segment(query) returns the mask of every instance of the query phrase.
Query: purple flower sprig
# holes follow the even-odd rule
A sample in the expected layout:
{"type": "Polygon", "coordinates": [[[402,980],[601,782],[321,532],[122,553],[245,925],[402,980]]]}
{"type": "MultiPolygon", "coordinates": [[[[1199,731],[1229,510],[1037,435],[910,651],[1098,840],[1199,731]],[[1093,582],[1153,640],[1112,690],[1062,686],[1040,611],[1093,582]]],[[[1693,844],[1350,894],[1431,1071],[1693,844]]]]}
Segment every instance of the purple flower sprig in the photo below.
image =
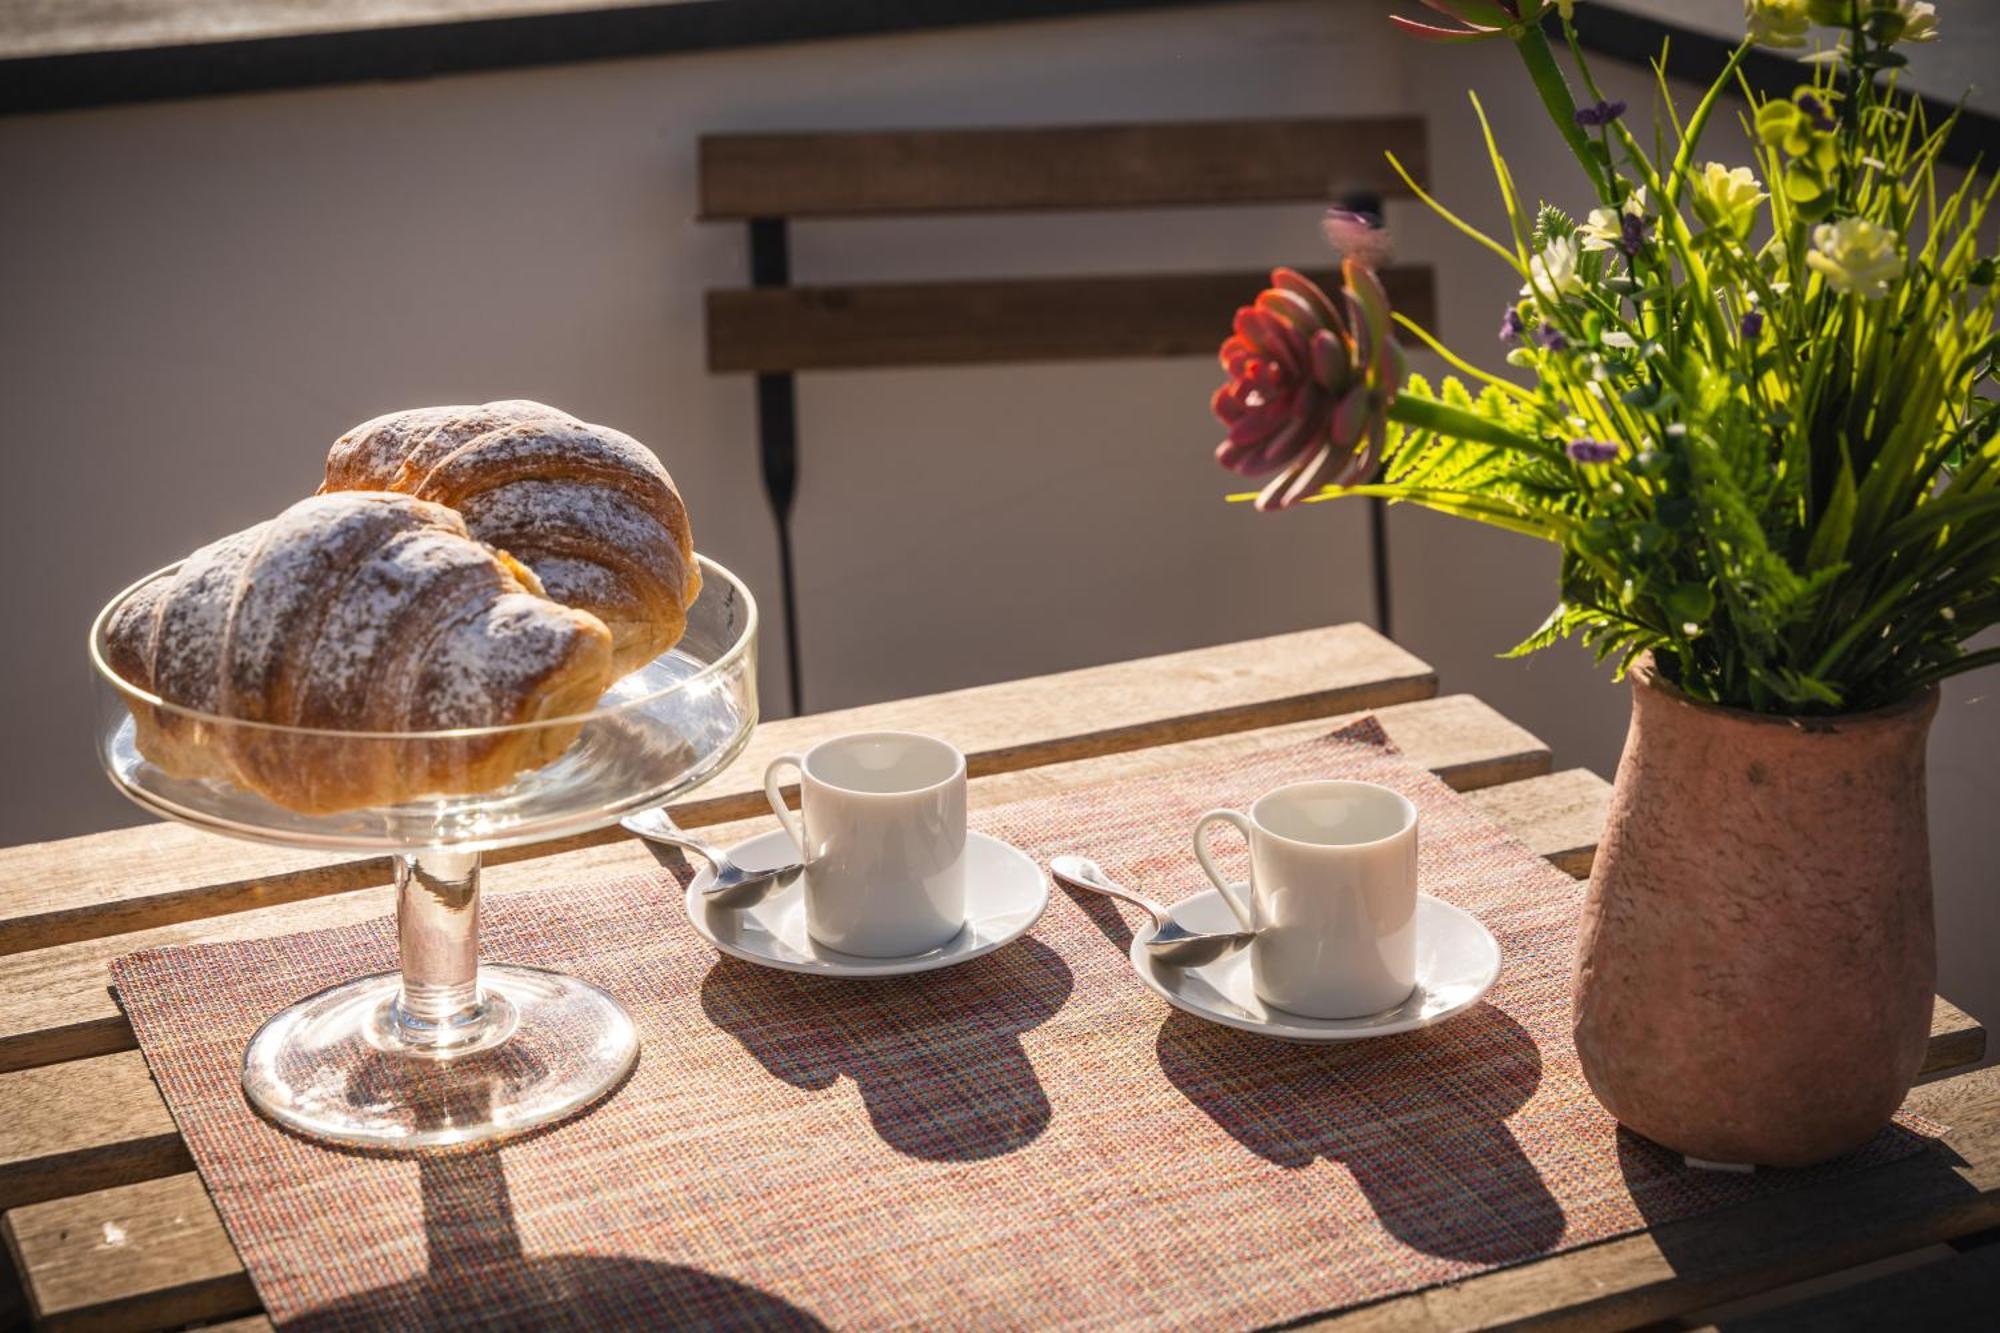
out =
{"type": "Polygon", "coordinates": [[[1620,100],[1601,100],[1591,105],[1577,108],[1574,114],[1576,123],[1583,128],[1602,128],[1619,119],[1627,109],[1627,102],[1620,100]]]}
{"type": "Polygon", "coordinates": [[[1754,342],[1760,337],[1765,317],[1760,311],[1752,309],[1744,313],[1739,324],[1739,334],[1742,340],[1747,343],[1754,342]]]}
{"type": "Polygon", "coordinates": [[[1518,342],[1525,330],[1526,326],[1519,312],[1518,306],[1510,304],[1505,311],[1500,325],[1498,337],[1503,344],[1518,342]]]}
{"type": "Polygon", "coordinates": [[[1545,350],[1553,352],[1562,352],[1569,348],[1569,342],[1562,332],[1551,324],[1545,322],[1538,325],[1533,333],[1536,343],[1545,350]]]}
{"type": "Polygon", "coordinates": [[[1621,211],[1619,248],[1629,259],[1637,256],[1645,245],[1645,234],[1646,220],[1642,215],[1621,211]]]}
{"type": "Polygon", "coordinates": [[[1593,465],[1609,463],[1617,457],[1620,448],[1616,442],[1585,438],[1578,438],[1570,441],[1566,447],[1566,453],[1576,463],[1593,465]]]}

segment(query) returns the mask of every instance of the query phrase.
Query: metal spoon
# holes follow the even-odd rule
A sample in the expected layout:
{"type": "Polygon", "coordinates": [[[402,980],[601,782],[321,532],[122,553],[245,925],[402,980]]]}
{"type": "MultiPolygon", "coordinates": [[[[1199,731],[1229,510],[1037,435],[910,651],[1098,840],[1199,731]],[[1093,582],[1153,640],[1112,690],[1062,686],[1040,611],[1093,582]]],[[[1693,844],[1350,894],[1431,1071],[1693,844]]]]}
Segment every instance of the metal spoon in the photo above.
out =
{"type": "Polygon", "coordinates": [[[769,869],[753,870],[742,867],[723,849],[684,830],[674,823],[663,807],[626,817],[621,824],[626,830],[648,840],[677,847],[694,853],[708,862],[712,871],[711,881],[701,889],[704,899],[726,908],[747,907],[760,900],[774,888],[789,885],[804,869],[797,861],[769,869]]]}
{"type": "Polygon", "coordinates": [[[1049,867],[1058,881],[1079,889],[1104,894],[1133,904],[1151,915],[1156,929],[1144,947],[1159,963],[1182,968],[1203,965],[1252,941],[1253,931],[1193,932],[1177,923],[1165,907],[1112,881],[1094,861],[1084,856],[1062,855],[1052,858],[1049,867]]]}

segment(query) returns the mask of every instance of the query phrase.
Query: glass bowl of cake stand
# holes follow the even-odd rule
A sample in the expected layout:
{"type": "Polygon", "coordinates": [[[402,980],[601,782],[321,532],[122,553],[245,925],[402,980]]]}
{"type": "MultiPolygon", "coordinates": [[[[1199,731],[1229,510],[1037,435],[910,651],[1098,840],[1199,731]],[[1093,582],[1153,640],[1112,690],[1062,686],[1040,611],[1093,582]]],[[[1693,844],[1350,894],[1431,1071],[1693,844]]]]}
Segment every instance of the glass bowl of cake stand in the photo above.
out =
{"type": "Polygon", "coordinates": [[[390,855],[394,863],[400,971],[361,977],[302,999],[265,1022],[244,1052],[243,1083],[250,1102],[269,1119],[309,1138],[362,1149],[407,1150],[482,1142],[549,1124],[594,1103],[621,1083],[636,1061],[639,1042],[632,1019],[613,998],[587,982],[524,964],[479,964],[479,865],[484,852],[587,832],[676,799],[724,769],[745,747],[757,719],[754,599],[736,575],[703,557],[703,585],[677,647],[616,682],[591,712],[508,727],[442,732],[364,733],[255,724],[170,705],[124,681],[107,662],[105,630],[123,602],[179,567],[168,566],[122,592],[96,618],[89,643],[98,687],[98,755],[113,784],[144,809],[207,831],[294,848],[390,855]],[[530,728],[578,729],[558,757],[494,790],[328,813],[300,813],[226,780],[175,776],[139,752],[139,718],[190,745],[256,745],[264,761],[298,765],[423,764],[436,774],[530,728]]]}

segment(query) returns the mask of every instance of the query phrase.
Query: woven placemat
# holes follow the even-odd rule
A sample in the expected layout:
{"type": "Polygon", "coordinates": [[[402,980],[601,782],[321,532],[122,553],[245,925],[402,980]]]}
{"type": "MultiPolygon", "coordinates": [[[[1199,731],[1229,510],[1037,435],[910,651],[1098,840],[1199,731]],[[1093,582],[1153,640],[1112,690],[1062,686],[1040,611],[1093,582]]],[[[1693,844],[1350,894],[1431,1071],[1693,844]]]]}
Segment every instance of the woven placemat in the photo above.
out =
{"type": "Polygon", "coordinates": [[[1398,788],[1421,808],[1424,889],[1479,914],[1501,941],[1507,964],[1486,1004],[1428,1032],[1333,1048],[1288,1045],[1210,1025],[1171,1009],[1140,986],[1126,962],[1127,922],[1103,900],[1057,896],[1030,937],[968,965],[890,982],[843,982],[779,973],[714,955],[684,919],[675,873],[488,895],[486,957],[549,966],[595,981],[630,1007],[645,1041],[639,1069],[611,1100],[573,1122],[499,1148],[411,1160],[328,1152],[269,1126],[248,1109],[237,1083],[240,1052],[260,1020],[307,993],[396,962],[390,921],[273,939],[142,952],[116,964],[113,978],[154,1074],[269,1314],[281,1325],[351,1329],[453,1326],[592,1329],[655,1325],[1246,1327],[1371,1301],[1906,1155],[1923,1147],[1922,1126],[1893,1125],[1853,1158],[1808,1172],[1704,1174],[1617,1128],[1588,1093],[1569,1039],[1568,972],[1582,885],[1534,855],[1432,776],[1396,756],[1371,720],[1310,743],[1153,778],[1061,794],[977,813],[974,823],[1040,859],[1086,849],[1122,879],[1169,902],[1201,883],[1186,836],[1198,813],[1303,777],[1356,777],[1398,788]]]}

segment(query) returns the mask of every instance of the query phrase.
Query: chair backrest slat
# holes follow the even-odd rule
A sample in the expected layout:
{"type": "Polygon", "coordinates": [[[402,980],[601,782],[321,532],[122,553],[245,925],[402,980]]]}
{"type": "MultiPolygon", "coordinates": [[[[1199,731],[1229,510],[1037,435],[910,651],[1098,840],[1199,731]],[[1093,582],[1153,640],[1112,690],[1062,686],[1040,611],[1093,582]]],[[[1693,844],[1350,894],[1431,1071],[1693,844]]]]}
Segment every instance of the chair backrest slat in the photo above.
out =
{"type": "MultiPolygon", "coordinates": [[[[1072,211],[1326,202],[1410,193],[1387,153],[1420,185],[1427,179],[1425,125],[1419,116],[1385,116],[958,130],[727,134],[704,136],[699,143],[700,213],[704,219],[748,221],[753,289],[707,292],[708,348],[712,371],[755,373],[762,475],[777,529],[782,617],[793,710],[803,707],[790,515],[796,496],[798,441],[793,376],[797,371],[1213,355],[1237,308],[1256,297],[1266,273],[1185,273],[803,287],[789,285],[788,224],[793,219],[1036,211],[1072,211]]],[[[1382,272],[1393,307],[1424,322],[1433,321],[1435,299],[1430,269],[1401,267],[1382,272]]],[[[1389,628],[1380,505],[1370,509],[1376,564],[1377,625],[1389,628]]]]}
{"type": "Polygon", "coordinates": [[[701,215],[711,220],[1038,210],[1050,211],[1322,201],[1353,194],[1400,195],[1409,191],[1383,158],[1390,151],[1420,183],[1426,175],[1424,123],[1419,116],[1387,116],[1003,129],[704,135],[700,143],[701,215]]]}
{"type": "MultiPolygon", "coordinates": [[[[711,371],[781,373],[792,371],[1214,355],[1234,313],[1268,282],[1264,271],[1213,274],[1186,273],[821,287],[713,290],[706,297],[711,371]]],[[[1391,266],[1381,274],[1394,308],[1426,324],[1434,319],[1432,270],[1391,266]]]]}

